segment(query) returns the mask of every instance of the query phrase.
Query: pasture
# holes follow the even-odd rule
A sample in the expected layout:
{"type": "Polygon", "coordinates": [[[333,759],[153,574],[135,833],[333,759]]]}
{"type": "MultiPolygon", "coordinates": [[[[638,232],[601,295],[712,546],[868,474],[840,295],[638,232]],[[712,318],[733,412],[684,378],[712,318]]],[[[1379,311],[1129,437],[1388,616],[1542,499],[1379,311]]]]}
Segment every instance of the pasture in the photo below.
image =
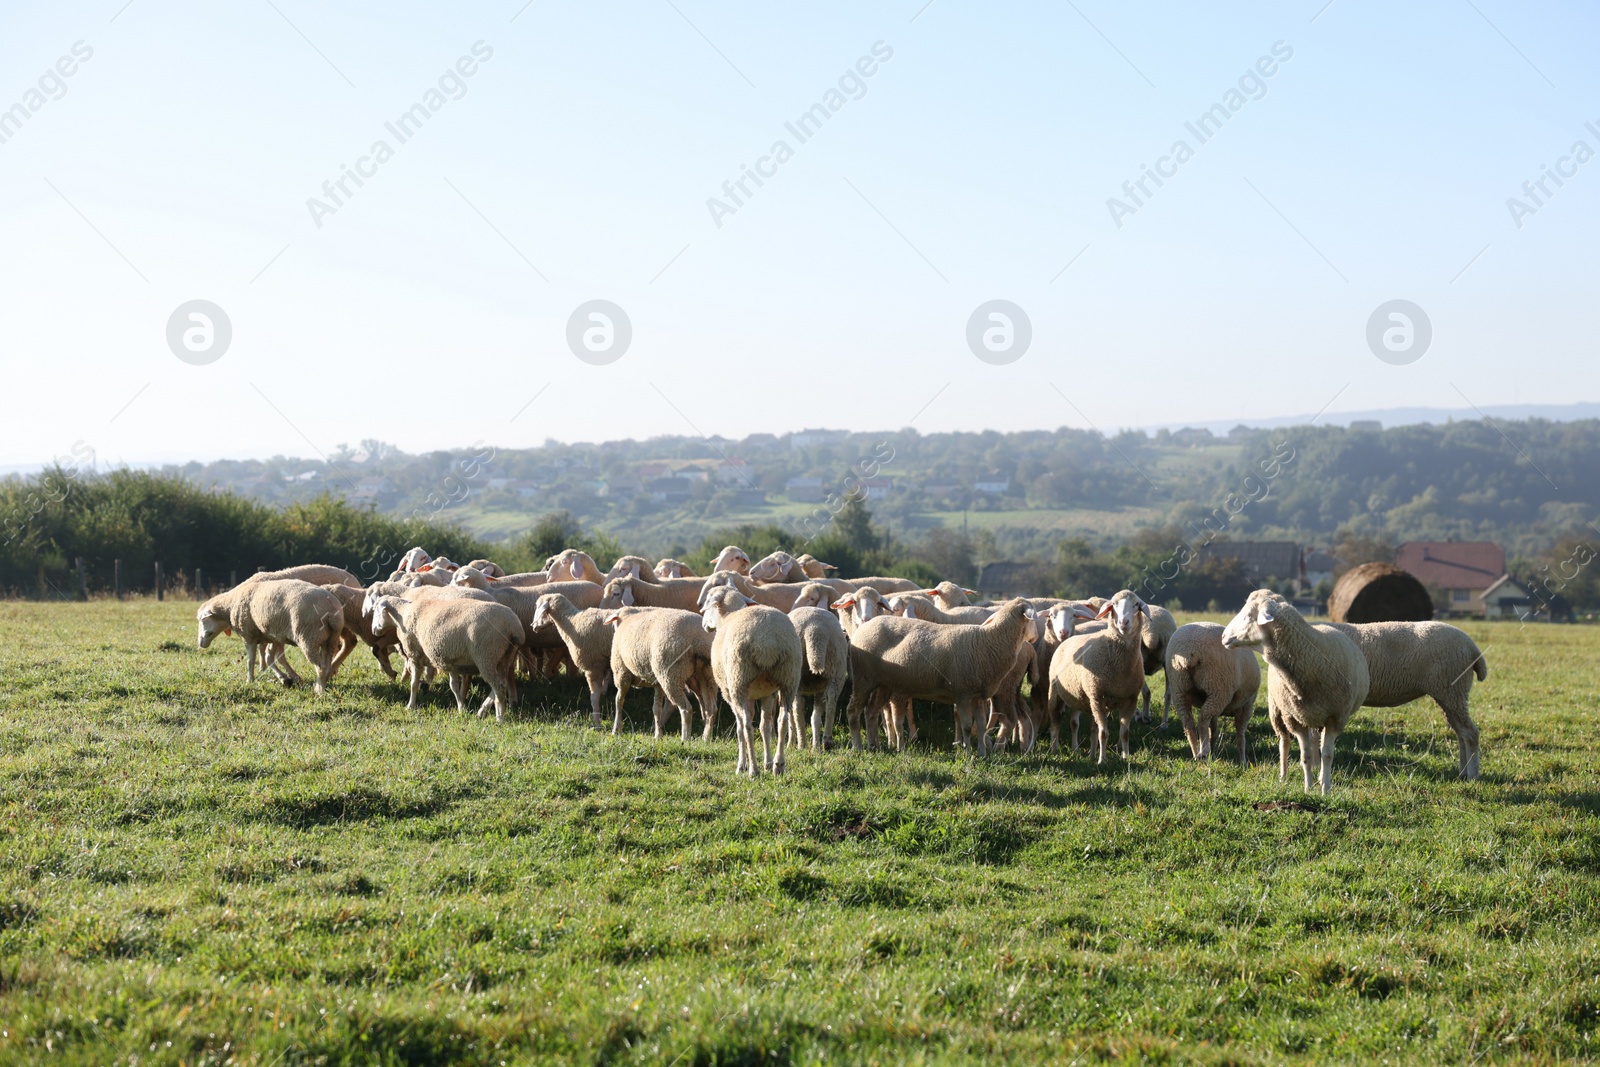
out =
{"type": "Polygon", "coordinates": [[[1331,798],[1276,782],[1276,746],[1260,702],[1250,733],[1254,765],[1194,765],[1178,728],[1136,728],[1130,764],[1042,754],[969,760],[949,750],[949,709],[919,706],[920,742],[906,755],[795,752],[785,779],[736,780],[728,711],[711,745],[648,737],[649,693],[639,693],[629,734],[616,740],[587,726],[587,698],[577,685],[524,686],[522,709],[504,724],[457,713],[440,684],[416,712],[359,649],[323,699],[261,679],[246,688],[239,641],[196,649],[193,602],[0,603],[0,1061],[99,1064],[1050,1062],[1497,1062],[1587,1058],[1600,1037],[1600,628],[1468,624],[1492,666],[1472,705],[1483,734],[1482,781],[1458,781],[1454,741],[1432,703],[1360,712],[1340,739],[1331,798]]]}

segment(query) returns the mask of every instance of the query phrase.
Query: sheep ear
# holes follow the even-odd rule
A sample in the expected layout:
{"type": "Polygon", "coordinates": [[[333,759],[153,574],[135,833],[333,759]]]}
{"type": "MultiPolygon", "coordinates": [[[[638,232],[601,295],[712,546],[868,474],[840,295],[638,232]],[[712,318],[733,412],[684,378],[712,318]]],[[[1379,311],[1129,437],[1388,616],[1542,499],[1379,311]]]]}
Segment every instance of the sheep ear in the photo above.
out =
{"type": "Polygon", "coordinates": [[[926,596],[934,596],[938,595],[938,589],[922,589],[918,590],[919,593],[926,596]]]}
{"type": "Polygon", "coordinates": [[[753,605],[757,603],[755,599],[740,592],[740,596],[746,606],[753,605]]]}
{"type": "Polygon", "coordinates": [[[617,612],[610,615],[603,620],[606,625],[613,625],[617,623],[621,620],[622,616],[620,612],[617,612]]]}
{"type": "Polygon", "coordinates": [[[1112,605],[1108,602],[1100,609],[1098,613],[1091,617],[1095,618],[1103,618],[1111,614],[1112,610],[1112,605]]]}
{"type": "Polygon", "coordinates": [[[640,565],[636,562],[630,565],[630,576],[636,579],[640,577],[640,565]]]}
{"type": "Polygon", "coordinates": [[[569,562],[569,571],[573,579],[581,580],[583,576],[583,569],[578,559],[575,557],[569,562]]]}
{"type": "Polygon", "coordinates": [[[856,598],[852,595],[848,595],[838,599],[833,602],[833,607],[845,609],[853,608],[857,603],[856,598]]]}
{"type": "Polygon", "coordinates": [[[1273,614],[1269,603],[1263,603],[1258,611],[1257,618],[1258,623],[1269,623],[1275,621],[1275,617],[1273,614]]]}
{"type": "Polygon", "coordinates": [[[635,598],[632,585],[625,586],[621,599],[624,606],[634,606],[635,602],[635,598]]]}
{"type": "Polygon", "coordinates": [[[434,568],[430,562],[429,564],[425,564],[418,568],[418,573],[430,571],[434,568]]]}
{"type": "Polygon", "coordinates": [[[977,590],[962,588],[963,593],[969,597],[975,598],[981,595],[977,590]]]}

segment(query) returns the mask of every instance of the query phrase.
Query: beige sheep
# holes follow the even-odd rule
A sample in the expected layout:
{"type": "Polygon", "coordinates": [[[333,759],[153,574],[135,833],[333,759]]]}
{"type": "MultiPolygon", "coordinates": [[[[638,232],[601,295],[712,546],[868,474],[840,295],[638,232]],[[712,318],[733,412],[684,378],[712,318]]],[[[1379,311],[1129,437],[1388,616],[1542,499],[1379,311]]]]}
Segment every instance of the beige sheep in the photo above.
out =
{"type": "Polygon", "coordinates": [[[1479,774],[1479,732],[1469,713],[1469,698],[1474,679],[1481,681],[1488,677],[1488,663],[1470,636],[1458,628],[1440,621],[1351,624],[1324,624],[1349,636],[1365,656],[1369,673],[1369,688],[1362,706],[1388,708],[1429,696],[1439,705],[1458,740],[1459,774],[1465,779],[1476,779],[1479,774]]]}
{"type": "MultiPolygon", "coordinates": [[[[813,750],[830,748],[839,698],[848,677],[848,640],[838,619],[825,605],[807,606],[798,604],[787,613],[801,641],[804,657],[799,693],[801,699],[811,697],[811,745],[813,750]]],[[[799,729],[800,715],[791,719],[793,729],[799,729]]]]}
{"type": "Polygon", "coordinates": [[[1280,741],[1280,782],[1287,776],[1288,736],[1292,734],[1299,744],[1306,793],[1313,788],[1312,753],[1319,751],[1321,793],[1330,792],[1335,742],[1350,717],[1366,701],[1370,680],[1366,657],[1350,637],[1331,626],[1312,626],[1287,600],[1270,590],[1259,589],[1251,593],[1240,613],[1226,626],[1222,640],[1226,648],[1259,648],[1269,667],[1268,692],[1269,718],[1280,741]]]}
{"type": "Polygon", "coordinates": [[[604,576],[589,554],[572,548],[566,548],[549,558],[544,569],[551,576],[560,580],[588,581],[598,585],[604,585],[604,576]]]}
{"type": "Polygon", "coordinates": [[[507,575],[500,566],[486,559],[476,559],[463,566],[472,568],[484,574],[489,578],[498,580],[503,578],[507,575]]]}
{"type": "Polygon", "coordinates": [[[739,756],[735,771],[756,778],[765,765],[777,776],[785,770],[787,718],[797,716],[800,685],[806,657],[800,638],[787,614],[754,602],[736,589],[723,587],[713,590],[705,602],[702,625],[714,635],[711,658],[714,678],[723,698],[733,710],[737,729],[739,756]],[[758,713],[763,747],[762,765],[755,763],[753,745],[758,713]],[[772,742],[774,725],[777,729],[775,756],[772,742]]]}
{"type": "MultiPolygon", "coordinates": [[[[299,648],[315,671],[314,692],[321,697],[331,675],[333,660],[339,649],[344,628],[344,607],[338,598],[327,590],[298,579],[247,582],[209,599],[197,609],[199,647],[207,648],[217,635],[238,632],[246,647],[247,681],[254,682],[257,649],[262,646],[292,644],[299,648]]],[[[269,654],[265,660],[286,686],[300,680],[280,654],[269,654]]]]}
{"type": "MultiPolygon", "coordinates": [[[[1147,679],[1159,670],[1165,672],[1167,659],[1166,654],[1167,643],[1177,626],[1175,619],[1166,609],[1156,605],[1149,605],[1149,616],[1144,628],[1142,643],[1144,654],[1144,671],[1147,679]]],[[[1141,693],[1141,708],[1134,718],[1137,722],[1150,723],[1153,717],[1150,708],[1151,693],[1147,680],[1141,693]]],[[[1172,705],[1171,698],[1164,697],[1161,726],[1165,727],[1172,705]]],[[[1164,672],[1164,687],[1170,687],[1170,679],[1164,672]]]]}
{"type": "Polygon", "coordinates": [[[613,735],[621,733],[625,698],[632,687],[654,688],[654,737],[663,736],[669,706],[678,712],[682,739],[689,742],[692,735],[692,709],[689,702],[691,692],[701,705],[708,733],[714,728],[716,706],[710,670],[712,639],[696,612],[670,608],[655,608],[647,610],[608,609],[606,621],[615,627],[611,651],[611,672],[616,691],[613,735]]]}
{"type": "Polygon", "coordinates": [[[1260,669],[1254,653],[1246,648],[1226,648],[1223,644],[1224,627],[1216,623],[1198,622],[1178,627],[1167,641],[1165,677],[1168,690],[1195,759],[1211,760],[1221,717],[1231,715],[1234,719],[1240,766],[1248,766],[1246,731],[1260,686],[1260,669]]]}
{"type": "Polygon", "coordinates": [[[934,587],[920,590],[923,595],[933,598],[938,607],[947,611],[960,607],[968,606],[980,599],[981,595],[977,590],[969,589],[948,581],[942,581],[934,587]]]}
{"type": "Polygon", "coordinates": [[[806,578],[818,579],[826,577],[828,571],[837,570],[836,566],[819,560],[807,553],[795,558],[806,578]]]}
{"type": "Polygon", "coordinates": [[[627,577],[654,584],[660,579],[647,559],[636,555],[625,555],[618,558],[603,576],[602,586],[619,577],[627,577]]]}
{"type": "Polygon", "coordinates": [[[503,720],[505,705],[514,692],[513,670],[521,651],[525,627],[509,608],[470,597],[431,598],[413,601],[382,595],[370,598],[373,632],[381,636],[392,628],[398,630],[401,646],[412,665],[409,708],[415,708],[422,666],[446,673],[459,710],[466,711],[471,675],[479,675],[488,685],[492,694],[477,711],[481,717],[492,702],[497,720],[503,720]]]}
{"type": "Polygon", "coordinates": [[[365,643],[370,649],[373,657],[390,680],[394,680],[398,675],[390,662],[390,656],[398,647],[398,640],[391,635],[380,637],[372,633],[369,616],[364,613],[365,590],[338,583],[319,585],[338,598],[343,606],[344,616],[344,628],[341,638],[341,645],[332,662],[329,674],[330,680],[357,644],[365,643]]]}
{"type": "MultiPolygon", "coordinates": [[[[1077,752],[1080,714],[1088,710],[1094,720],[1095,732],[1090,745],[1089,758],[1103,764],[1110,738],[1110,721],[1119,720],[1119,752],[1125,760],[1130,757],[1129,740],[1130,727],[1144,681],[1142,639],[1144,621],[1148,618],[1148,607],[1136,594],[1125,588],[1105,603],[1096,616],[1109,618],[1110,626],[1098,633],[1074,633],[1059,644],[1050,661],[1047,712],[1052,732],[1052,751],[1056,751],[1060,707],[1065,706],[1071,714],[1073,752],[1077,752]]],[[[1080,608],[1064,608],[1051,618],[1078,616],[1080,608]]]]}
{"type": "Polygon", "coordinates": [[[757,603],[785,613],[792,609],[801,591],[812,583],[780,583],[764,584],[755,582],[745,576],[733,571],[719,570],[701,582],[696,602],[701,608],[713,590],[724,587],[733,588],[757,603]]]}
{"type": "MultiPolygon", "coordinates": [[[[896,751],[902,751],[918,737],[914,714],[914,702],[909,698],[891,694],[882,704],[881,718],[868,715],[864,723],[867,735],[867,747],[874,750],[878,747],[881,728],[886,744],[896,751]]],[[[864,623],[877,616],[892,613],[884,596],[873,587],[834,596],[832,607],[849,639],[853,642],[856,631],[864,623]]],[[[809,582],[804,588],[825,583],[809,582]]]]}
{"type": "Polygon", "coordinates": [[[698,607],[698,600],[704,584],[700,578],[660,579],[653,576],[650,581],[630,577],[614,578],[607,582],[603,589],[600,606],[609,608],[628,607],[660,607],[695,612],[698,607]]]}
{"type": "Polygon", "coordinates": [[[260,571],[247,576],[244,583],[293,579],[304,581],[316,585],[339,584],[359,589],[362,583],[348,570],[336,566],[323,564],[303,564],[272,571],[260,571]]]}
{"type": "Polygon", "coordinates": [[[742,575],[748,575],[752,563],[744,550],[736,546],[728,545],[723,548],[710,564],[709,569],[712,573],[721,570],[731,570],[742,575]]]}
{"type": "Polygon", "coordinates": [[[535,640],[543,639],[548,628],[553,628],[567,649],[569,657],[588,684],[594,725],[598,728],[603,726],[600,702],[613,684],[611,662],[614,627],[606,621],[618,612],[612,610],[593,608],[580,609],[562,594],[546,594],[539,595],[532,625],[535,640]]]}
{"type": "MultiPolygon", "coordinates": [[[[850,655],[852,694],[848,710],[853,749],[860,750],[861,713],[891,695],[956,705],[956,736],[962,747],[969,747],[980,706],[993,699],[1015,670],[1019,645],[1031,641],[1034,613],[1022,600],[1013,600],[1003,605],[982,625],[945,625],[883,614],[861,621],[851,637],[850,655]]],[[[858,594],[835,602],[836,609],[856,606],[858,594]]],[[[979,729],[977,753],[987,753],[987,734],[979,729]]]]}

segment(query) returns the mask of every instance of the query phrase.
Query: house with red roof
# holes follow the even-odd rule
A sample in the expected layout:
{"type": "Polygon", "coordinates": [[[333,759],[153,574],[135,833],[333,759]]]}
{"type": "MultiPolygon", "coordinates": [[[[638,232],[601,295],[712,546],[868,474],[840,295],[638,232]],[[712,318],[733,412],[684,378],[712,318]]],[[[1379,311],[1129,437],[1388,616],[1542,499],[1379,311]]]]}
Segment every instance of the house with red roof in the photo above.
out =
{"type": "Polygon", "coordinates": [[[1411,574],[1442,599],[1439,605],[1442,614],[1487,616],[1489,609],[1484,595],[1506,574],[1504,549],[1492,542],[1412,541],[1401,544],[1396,551],[1395,564],[1411,574]]]}

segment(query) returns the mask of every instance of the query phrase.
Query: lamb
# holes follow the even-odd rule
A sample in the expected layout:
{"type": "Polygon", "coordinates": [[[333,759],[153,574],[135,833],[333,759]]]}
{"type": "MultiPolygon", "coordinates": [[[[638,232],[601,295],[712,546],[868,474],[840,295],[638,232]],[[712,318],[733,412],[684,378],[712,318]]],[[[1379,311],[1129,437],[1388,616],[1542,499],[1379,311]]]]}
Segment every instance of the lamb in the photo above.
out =
{"type": "Polygon", "coordinates": [[[591,556],[584,552],[569,547],[546,560],[545,572],[553,576],[559,575],[562,580],[578,580],[591,582],[598,585],[604,585],[604,578],[591,556]]]}
{"type": "MultiPolygon", "coordinates": [[[[254,682],[257,647],[265,645],[297,645],[315,671],[314,693],[321,697],[331,676],[333,660],[339,648],[344,627],[344,607],[338,598],[327,590],[298,579],[247,582],[207,600],[197,611],[199,648],[206,649],[218,634],[238,631],[246,646],[247,682],[254,682]]],[[[300,679],[282,658],[280,651],[267,657],[266,662],[287,686],[300,679]]]]}
{"type": "MultiPolygon", "coordinates": [[[[1144,655],[1144,673],[1147,678],[1159,670],[1165,672],[1167,643],[1177,627],[1175,620],[1167,610],[1158,606],[1151,605],[1142,640],[1144,655]]],[[[1151,694],[1147,681],[1141,693],[1141,708],[1135,720],[1146,724],[1152,720],[1150,705],[1151,694]]],[[[1164,698],[1163,717],[1160,725],[1165,726],[1172,704],[1170,696],[1164,698]]],[[[1164,686],[1170,685],[1170,677],[1164,673],[1164,686]]]]}
{"type": "MultiPolygon", "coordinates": [[[[1071,712],[1073,752],[1077,752],[1079,719],[1084,710],[1091,712],[1096,731],[1090,745],[1090,758],[1103,765],[1110,737],[1110,720],[1120,719],[1119,752],[1125,760],[1130,757],[1129,740],[1130,726],[1144,682],[1142,639],[1144,623],[1149,614],[1147,605],[1133,591],[1124,589],[1111,598],[1096,616],[1110,618],[1110,626],[1100,633],[1074,634],[1060,643],[1051,659],[1046,711],[1052,728],[1052,752],[1057,750],[1059,710],[1063,705],[1071,712]]],[[[1064,611],[1073,616],[1087,613],[1075,606],[1064,611]]]]}
{"type": "Polygon", "coordinates": [[[654,736],[659,739],[664,732],[668,704],[679,713],[682,741],[689,741],[692,734],[692,712],[688,696],[692,692],[701,705],[708,732],[714,727],[716,707],[710,668],[713,641],[696,612],[667,608],[639,611],[607,609],[606,622],[614,626],[610,670],[617,690],[612,735],[621,734],[625,698],[633,687],[651,687],[656,690],[654,704],[654,736]]]}
{"type": "Polygon", "coordinates": [[[743,549],[728,544],[711,562],[709,568],[712,573],[722,570],[731,570],[743,575],[748,575],[751,565],[750,559],[743,549]]]}
{"type": "Polygon", "coordinates": [[[595,608],[580,609],[563,594],[547,593],[538,597],[531,627],[536,640],[542,639],[545,627],[553,627],[566,648],[573,664],[584,676],[589,688],[593,721],[596,728],[602,727],[601,701],[613,684],[611,656],[615,628],[606,621],[619,612],[595,608]]]}
{"type": "Polygon", "coordinates": [[[1366,657],[1351,638],[1333,627],[1313,627],[1285,599],[1269,590],[1259,589],[1251,593],[1241,611],[1226,627],[1221,641],[1226,648],[1259,648],[1269,667],[1268,696],[1269,715],[1280,742],[1280,782],[1287,776],[1288,736],[1291,732],[1299,743],[1306,793],[1312,789],[1311,748],[1320,747],[1320,784],[1323,795],[1330,793],[1333,758],[1337,736],[1367,697],[1370,681],[1366,657]]]}
{"type": "MultiPolygon", "coordinates": [[[[859,750],[861,713],[888,694],[955,705],[958,741],[966,748],[980,702],[992,700],[1015,669],[1018,646],[1031,638],[1035,613],[1019,599],[1001,606],[990,619],[979,625],[944,625],[879,614],[859,624],[850,641],[850,669],[853,689],[848,711],[853,749],[859,750]]],[[[987,734],[979,733],[978,754],[987,752],[987,734]]],[[[836,602],[836,608],[852,605],[852,596],[836,602]]]]}
{"type": "Polygon", "coordinates": [[[512,671],[521,652],[525,626],[508,607],[467,597],[432,598],[410,602],[394,597],[380,595],[372,598],[373,631],[380,636],[394,627],[411,665],[409,709],[416,706],[421,670],[424,666],[447,673],[459,711],[467,710],[466,696],[472,673],[479,675],[490,686],[491,694],[477,712],[481,717],[492,701],[497,721],[503,720],[506,701],[513,690],[512,671]]]}
{"type": "Polygon", "coordinates": [[[613,578],[604,585],[600,606],[610,608],[639,606],[671,608],[694,612],[698,607],[698,598],[704,586],[700,578],[658,579],[653,576],[650,581],[629,577],[613,578]]]}
{"type": "MultiPolygon", "coordinates": [[[[847,679],[849,642],[838,619],[825,605],[811,606],[797,603],[787,614],[800,639],[804,655],[799,692],[800,698],[812,697],[811,746],[814,751],[830,747],[839,698],[847,679]]],[[[799,716],[791,719],[793,729],[799,729],[799,716]]],[[[818,590],[827,590],[826,586],[817,585],[818,590]]]]}
{"type": "Polygon", "coordinates": [[[695,577],[696,573],[686,564],[671,558],[664,558],[656,563],[653,569],[657,577],[664,578],[674,578],[695,577]]]}
{"type": "Polygon", "coordinates": [[[1194,759],[1211,761],[1220,717],[1233,715],[1241,768],[1248,766],[1246,730],[1260,686],[1260,670],[1254,652],[1245,648],[1224,648],[1222,625],[1202,621],[1177,628],[1167,642],[1165,675],[1170,702],[1175,705],[1194,759]]]}
{"type": "Polygon", "coordinates": [[[787,614],[754,602],[736,589],[722,587],[712,591],[705,604],[702,626],[713,635],[711,662],[716,684],[734,712],[738,736],[738,760],[735,773],[747,773],[753,780],[761,771],[755,762],[753,744],[758,706],[763,747],[763,765],[769,765],[772,773],[780,776],[785,768],[786,740],[785,718],[798,715],[799,690],[806,660],[803,644],[787,614]],[[777,733],[775,758],[771,749],[775,707],[777,733]]]}
{"type": "Polygon", "coordinates": [[[390,655],[398,646],[398,640],[391,635],[380,637],[372,633],[369,617],[363,611],[366,591],[340,583],[327,583],[319,586],[338,598],[343,606],[343,629],[340,647],[331,664],[329,674],[331,678],[358,643],[364,643],[370,648],[373,657],[390,680],[397,678],[397,674],[390,662],[390,655]]]}
{"type": "Polygon", "coordinates": [[[1326,624],[1350,637],[1365,656],[1369,674],[1369,688],[1363,704],[1368,707],[1396,707],[1428,695],[1439,705],[1458,740],[1459,773],[1464,779],[1476,779],[1479,774],[1479,732],[1469,713],[1469,699],[1474,677],[1481,682],[1488,677],[1488,664],[1470,636],[1453,625],[1432,621],[1355,624],[1326,624]]]}

